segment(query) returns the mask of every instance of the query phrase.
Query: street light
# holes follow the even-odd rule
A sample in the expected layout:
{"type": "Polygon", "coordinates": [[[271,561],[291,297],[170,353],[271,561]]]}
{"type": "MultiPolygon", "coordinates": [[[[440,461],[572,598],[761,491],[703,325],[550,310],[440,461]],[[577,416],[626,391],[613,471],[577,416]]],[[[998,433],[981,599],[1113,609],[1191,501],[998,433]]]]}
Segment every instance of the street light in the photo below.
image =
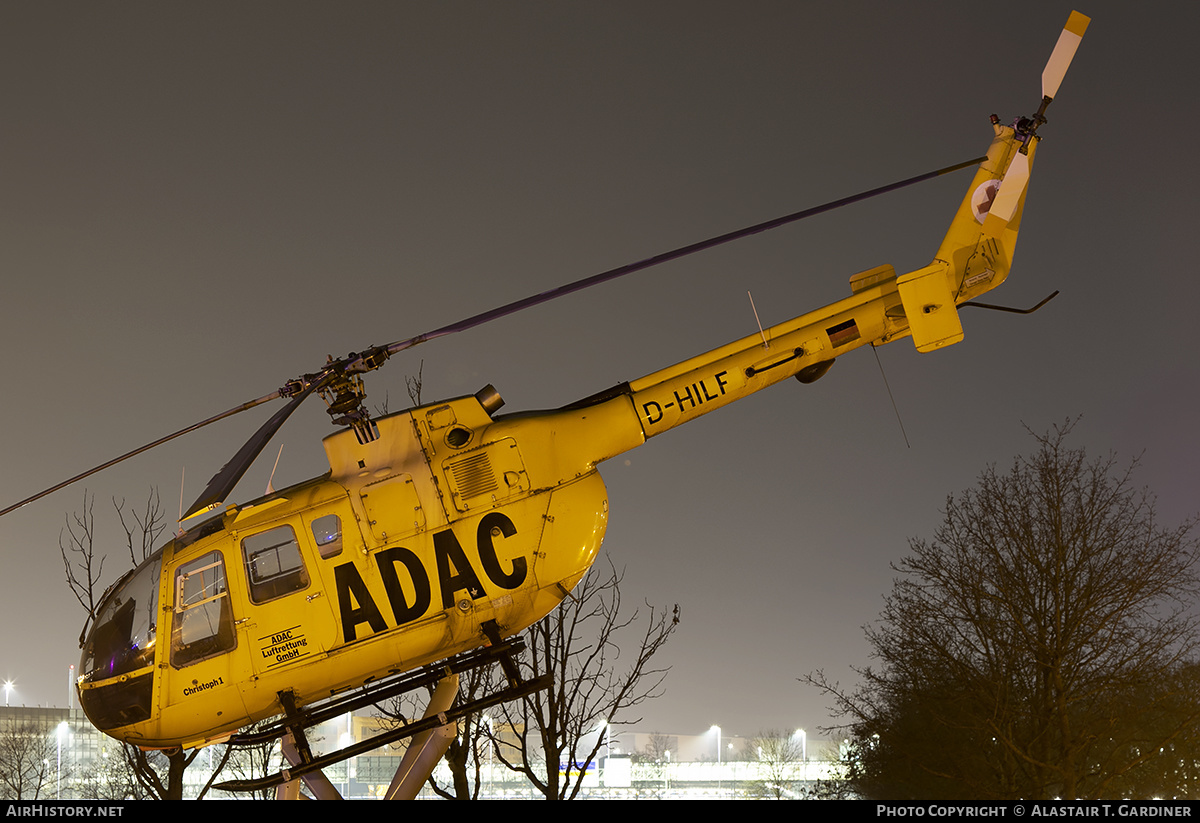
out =
{"type": "Polygon", "coordinates": [[[69,729],[68,723],[64,720],[58,725],[56,730],[57,746],[57,762],[56,785],[56,799],[61,800],[61,776],[62,744],[64,735],[68,733],[69,729]]]}
{"type": "Polygon", "coordinates": [[[807,758],[807,737],[806,732],[803,728],[798,729],[793,736],[798,735],[801,737],[802,754],[802,779],[806,781],[808,780],[807,758]]]}
{"type": "Polygon", "coordinates": [[[488,730],[488,740],[487,744],[489,760],[488,765],[488,777],[487,788],[489,796],[493,794],[494,790],[493,785],[493,774],[494,766],[493,762],[494,736],[494,720],[488,715],[483,715],[482,719],[486,725],[488,730]]]}
{"type": "MultiPolygon", "coordinates": [[[[605,779],[607,782],[607,772],[608,762],[611,758],[611,728],[606,718],[601,718],[595,730],[599,735],[597,743],[597,752],[602,744],[605,748],[604,767],[603,772],[606,776],[605,779]]],[[[599,762],[596,767],[599,769],[599,762]]]]}
{"type": "Polygon", "coordinates": [[[715,724],[710,727],[710,731],[715,731],[716,735],[717,768],[718,770],[718,794],[720,795],[722,788],[721,757],[721,727],[715,724]]]}
{"type": "MultiPolygon", "coordinates": [[[[339,740],[339,749],[343,749],[354,743],[353,729],[352,725],[353,711],[349,711],[345,716],[346,722],[346,732],[340,735],[339,740]]],[[[345,758],[345,765],[344,798],[349,798],[351,776],[350,772],[351,758],[345,758]]]]}
{"type": "Polygon", "coordinates": [[[14,683],[10,680],[6,680],[4,683],[5,699],[5,704],[7,708],[9,705],[9,700],[10,694],[14,687],[14,683]]]}

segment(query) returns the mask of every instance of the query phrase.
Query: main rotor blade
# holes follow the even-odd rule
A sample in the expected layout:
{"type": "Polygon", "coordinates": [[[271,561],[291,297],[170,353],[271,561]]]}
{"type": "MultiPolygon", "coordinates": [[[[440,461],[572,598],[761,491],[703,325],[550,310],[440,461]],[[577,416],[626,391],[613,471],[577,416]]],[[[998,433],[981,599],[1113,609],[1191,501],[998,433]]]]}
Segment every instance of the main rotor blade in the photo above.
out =
{"type": "Polygon", "coordinates": [[[263,449],[283,424],[308,396],[328,383],[330,375],[326,375],[323,379],[313,382],[302,391],[294,396],[288,404],[273,415],[212,478],[203,492],[182,517],[181,521],[217,507],[224,501],[263,449]]]}
{"type": "Polygon", "coordinates": [[[494,320],[584,289],[736,240],[794,222],[975,165],[985,161],[987,157],[980,157],[920,175],[714,237],[636,262],[593,275],[547,291],[524,298],[421,335],[393,343],[385,348],[390,355],[436,338],[464,331],[494,320]]]}
{"type": "Polygon", "coordinates": [[[242,404],[212,417],[189,426],[106,462],[10,506],[0,511],[0,517],[5,515],[41,498],[142,453],[203,427],[279,397],[281,393],[277,391],[270,394],[242,404]]]}
{"type": "MultiPolygon", "coordinates": [[[[373,349],[370,358],[356,355],[339,362],[349,374],[378,368],[391,355],[430,340],[467,330],[505,316],[614,279],[752,235],[785,225],[981,163],[987,158],[980,157],[747,227],[610,270],[496,308],[418,336],[390,344],[379,357],[380,349],[373,349]]],[[[27,498],[0,511],[2,516],[123,461],[212,423],[282,396],[290,396],[291,402],[272,417],[213,478],[183,519],[220,505],[267,443],[305,398],[329,383],[333,376],[332,369],[316,381],[310,381],[307,376],[288,385],[305,385],[301,391],[278,391],[240,405],[124,454],[27,498]]]]}

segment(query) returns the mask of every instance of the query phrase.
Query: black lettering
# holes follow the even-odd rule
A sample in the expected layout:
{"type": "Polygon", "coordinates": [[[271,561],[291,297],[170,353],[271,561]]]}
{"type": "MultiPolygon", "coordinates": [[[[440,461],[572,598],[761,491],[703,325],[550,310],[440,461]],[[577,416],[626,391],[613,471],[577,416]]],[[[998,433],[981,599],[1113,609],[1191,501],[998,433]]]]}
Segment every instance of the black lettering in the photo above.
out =
{"type": "Polygon", "coordinates": [[[512,572],[506,575],[500,565],[493,541],[492,530],[498,530],[503,537],[508,538],[517,532],[510,518],[499,512],[492,512],[482,517],[477,530],[477,546],[483,568],[490,580],[502,588],[515,589],[523,583],[527,574],[527,560],[523,557],[518,557],[513,560],[512,572]]]}
{"type": "Polygon", "coordinates": [[[445,530],[434,534],[433,540],[444,609],[454,605],[454,591],[465,589],[474,600],[486,596],[483,588],[452,530],[445,530]]]}
{"type": "Polygon", "coordinates": [[[646,416],[648,424],[654,424],[660,421],[663,417],[662,408],[658,402],[650,401],[643,404],[643,410],[646,416]],[[653,411],[650,410],[653,406],[653,411]]]}
{"type": "Polygon", "coordinates": [[[685,386],[685,395],[681,398],[677,390],[673,392],[675,400],[679,405],[681,412],[683,409],[683,404],[685,400],[689,401],[693,407],[696,405],[696,400],[692,395],[690,387],[685,386]]]}
{"type": "Polygon", "coordinates": [[[397,624],[400,625],[420,617],[427,611],[431,602],[431,589],[429,579],[418,557],[411,551],[402,547],[395,547],[376,554],[376,560],[388,599],[397,624]],[[399,577],[396,566],[398,562],[403,563],[412,582],[415,594],[412,605],[408,604],[399,577]]]}
{"type": "Polygon", "coordinates": [[[722,371],[714,376],[719,388],[720,395],[724,395],[726,392],[726,387],[728,381],[721,379],[727,375],[728,371],[722,371]]]}
{"type": "Polygon", "coordinates": [[[189,696],[205,690],[213,688],[219,685],[224,685],[223,678],[219,676],[208,682],[201,684],[194,680],[192,681],[193,685],[184,689],[183,696],[189,696]]]}
{"type": "Polygon", "coordinates": [[[701,380],[699,384],[701,390],[706,401],[710,401],[718,398],[721,395],[711,395],[708,389],[703,380],[701,380]]]}
{"type": "Polygon", "coordinates": [[[360,623],[367,622],[373,633],[386,630],[386,624],[377,606],[373,600],[361,576],[352,562],[335,566],[335,584],[339,603],[340,617],[343,626],[344,642],[349,643],[357,639],[356,626],[360,623]],[[352,599],[361,605],[357,608],[353,605],[352,599]]]}

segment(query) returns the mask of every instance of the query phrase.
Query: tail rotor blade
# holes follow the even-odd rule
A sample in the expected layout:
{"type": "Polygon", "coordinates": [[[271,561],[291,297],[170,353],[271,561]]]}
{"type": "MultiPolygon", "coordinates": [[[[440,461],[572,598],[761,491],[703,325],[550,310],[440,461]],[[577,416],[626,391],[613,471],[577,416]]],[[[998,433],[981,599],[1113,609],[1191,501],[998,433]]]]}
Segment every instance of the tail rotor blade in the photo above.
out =
{"type": "Polygon", "coordinates": [[[1051,99],[1055,97],[1091,19],[1077,11],[1072,11],[1042,75],[1042,89],[1043,97],[1051,99]]]}
{"type": "Polygon", "coordinates": [[[1015,127],[1023,139],[1024,144],[1010,162],[984,224],[984,232],[996,237],[1010,222],[1018,209],[1026,190],[1030,174],[1030,153],[1036,144],[1038,127],[1046,122],[1044,115],[1047,107],[1056,95],[1091,19],[1077,11],[1072,11],[1042,73],[1042,104],[1031,119],[1022,118],[1015,127]]]}
{"type": "Polygon", "coordinates": [[[994,217],[999,218],[1006,225],[1012,218],[1015,212],[1027,185],[1030,174],[1030,163],[1028,155],[1022,152],[1016,152],[1004,177],[999,190],[989,212],[989,218],[994,217]]]}

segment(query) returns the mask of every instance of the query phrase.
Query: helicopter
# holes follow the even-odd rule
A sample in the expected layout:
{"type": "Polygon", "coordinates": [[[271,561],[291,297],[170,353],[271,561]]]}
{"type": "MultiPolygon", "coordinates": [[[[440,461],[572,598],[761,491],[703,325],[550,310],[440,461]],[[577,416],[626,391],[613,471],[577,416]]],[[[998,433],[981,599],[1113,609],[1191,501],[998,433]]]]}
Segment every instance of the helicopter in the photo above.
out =
{"type": "Polygon", "coordinates": [[[81,704],[98,729],[144,748],[191,748],[221,742],[257,721],[283,715],[297,728],[316,715],[306,709],[335,697],[414,683],[410,674],[483,648],[500,650],[479,659],[504,663],[505,643],[555,608],[587,572],[603,543],[609,503],[598,465],[688,421],[792,377],[806,384],[822,378],[840,355],[910,336],[919,352],[935,351],[964,339],[958,309],[1003,283],[1009,274],[1040,127],[1087,25],[1087,17],[1073,12],[1043,75],[1043,100],[1036,114],[1005,126],[992,116],[993,138],[985,156],[932,174],[979,166],[931,264],[903,275],[887,264],[851,276],[851,296],[661,370],[552,410],[499,414],[503,402],[494,388],[373,418],[363,406],[363,376],[411,347],[733,237],[729,235],[505,306],[414,338],[349,354],[288,382],[281,388],[111,461],[97,470],[223,418],[280,398],[287,402],[227,463],[182,518],[192,524],[110,588],[85,633],[78,686],[81,704]],[[196,521],[221,507],[246,470],[296,408],[314,393],[323,397],[339,431],[323,439],[330,472],[196,521]]]}

